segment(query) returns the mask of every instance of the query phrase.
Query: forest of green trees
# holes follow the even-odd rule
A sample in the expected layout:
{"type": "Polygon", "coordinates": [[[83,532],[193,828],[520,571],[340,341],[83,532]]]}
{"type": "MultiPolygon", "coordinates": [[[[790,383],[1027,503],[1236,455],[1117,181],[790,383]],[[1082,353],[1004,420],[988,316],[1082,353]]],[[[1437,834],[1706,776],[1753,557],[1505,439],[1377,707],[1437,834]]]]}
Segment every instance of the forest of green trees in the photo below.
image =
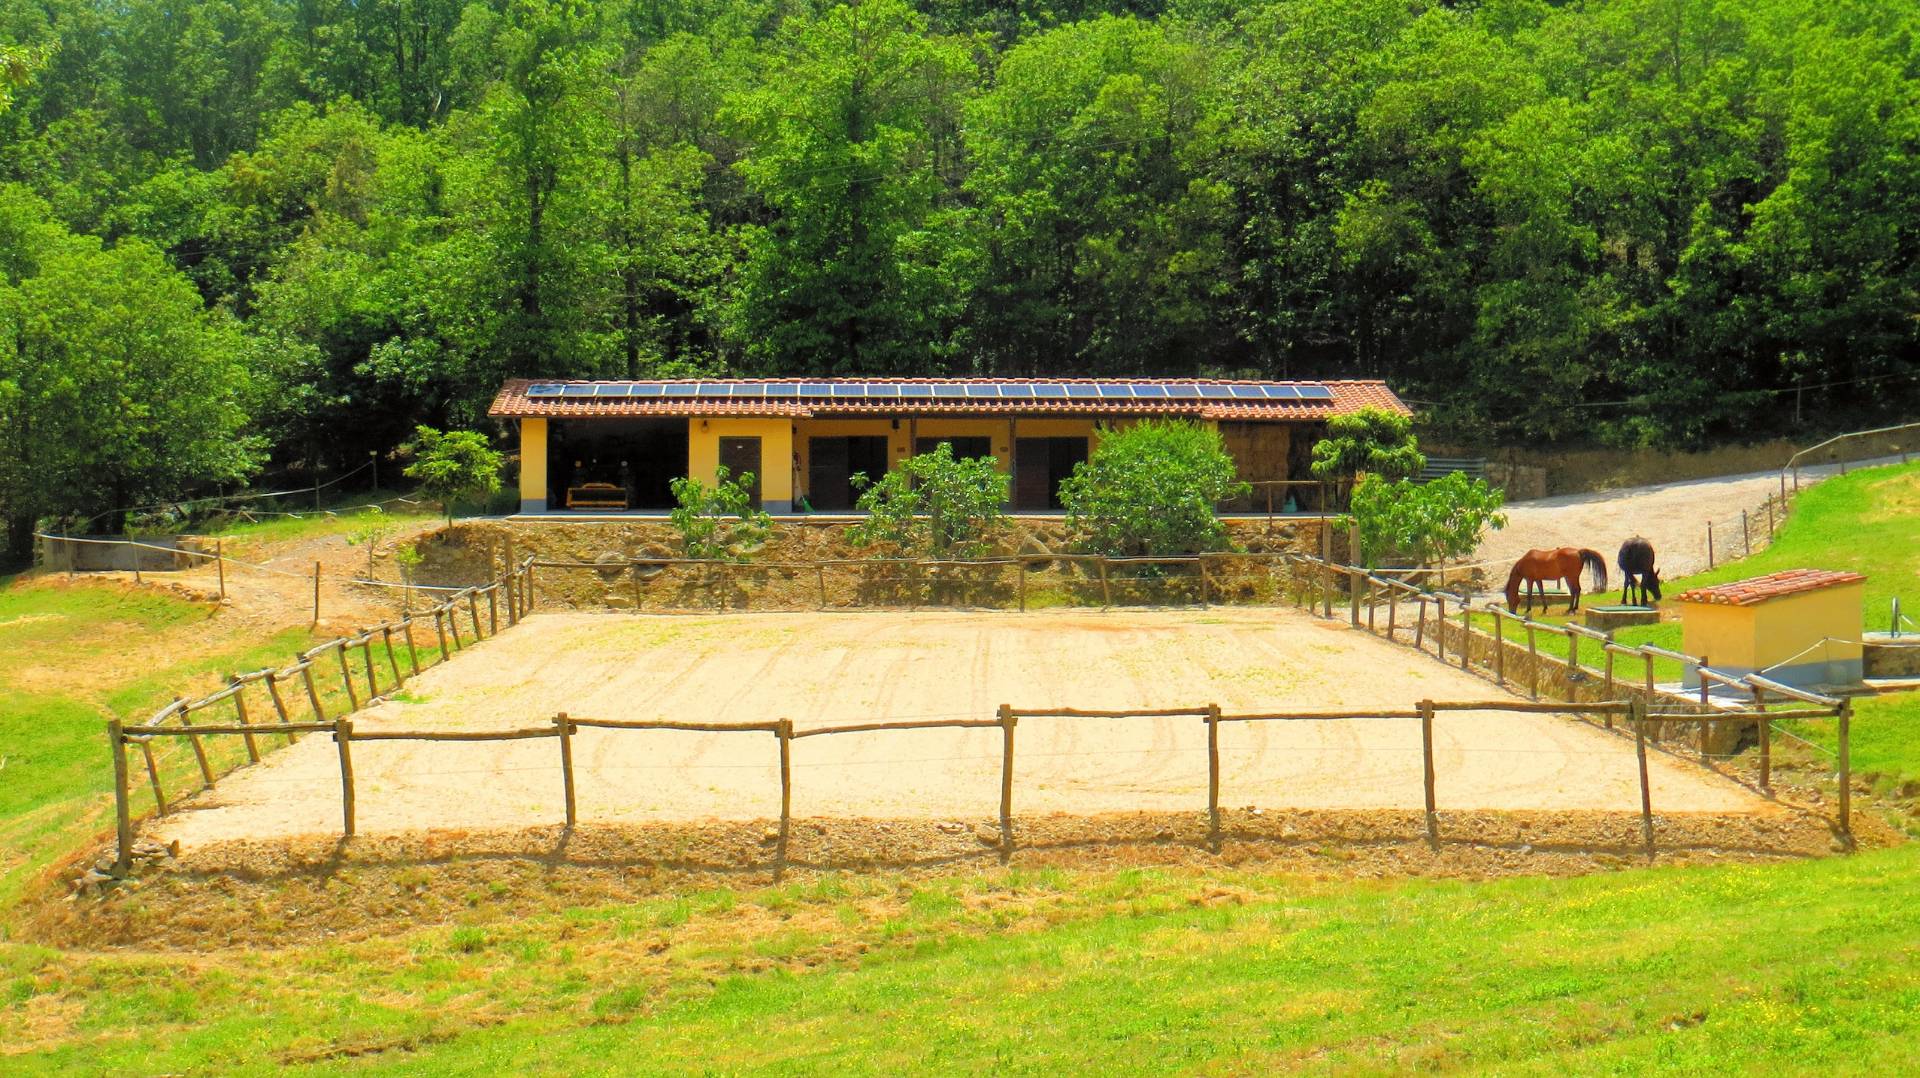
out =
{"type": "Polygon", "coordinates": [[[402,442],[417,425],[476,426],[502,377],[730,374],[1119,373],[1388,378],[1443,439],[1672,447],[1910,414],[1920,387],[1920,6],[1873,0],[1503,0],[1449,4],[1419,0],[860,0],[0,0],[0,409],[0,510],[13,522],[233,482],[259,469],[336,469],[402,442]]]}

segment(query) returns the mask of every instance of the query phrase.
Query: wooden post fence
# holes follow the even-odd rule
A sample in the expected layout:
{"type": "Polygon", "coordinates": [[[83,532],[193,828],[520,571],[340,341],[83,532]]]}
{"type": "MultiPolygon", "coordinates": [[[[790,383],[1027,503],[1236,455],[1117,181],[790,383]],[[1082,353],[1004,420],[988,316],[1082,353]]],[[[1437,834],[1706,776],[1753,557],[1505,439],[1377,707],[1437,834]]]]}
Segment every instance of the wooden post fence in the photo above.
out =
{"type": "Polygon", "coordinates": [[[1530,697],[1535,700],[1539,700],[1539,659],[1535,625],[1529,618],[1524,621],[1529,657],[1528,686],[1530,697]]]}
{"type": "MultiPolygon", "coordinates": [[[[214,774],[200,737],[193,733],[189,738],[192,750],[196,758],[206,786],[211,787],[215,784],[214,774]]],[[[179,713],[182,726],[188,728],[192,727],[190,710],[182,699],[176,697],[174,703],[179,713]]]]}
{"type": "Polygon", "coordinates": [[[405,683],[405,679],[398,662],[393,641],[393,625],[389,623],[381,627],[383,645],[389,661],[389,666],[396,689],[403,688],[405,683]]]}
{"type": "Polygon", "coordinates": [[[450,657],[450,653],[445,625],[443,620],[445,611],[440,606],[433,609],[434,624],[442,663],[448,661],[450,657]]]}
{"type": "Polygon", "coordinates": [[[1112,604],[1109,577],[1109,561],[1105,555],[1098,555],[1098,563],[1099,579],[1102,591],[1102,602],[1103,608],[1110,608],[1112,604]]]}
{"type": "Polygon", "coordinates": [[[226,599],[223,548],[223,539],[216,537],[216,553],[215,558],[219,598],[223,603],[226,599]]]}
{"type": "Polygon", "coordinates": [[[781,803],[778,841],[776,849],[776,871],[784,870],[788,857],[788,848],[790,835],[792,782],[791,773],[791,745],[793,737],[793,726],[790,719],[779,719],[775,730],[779,748],[779,768],[781,791],[781,803]]]}
{"type": "Polygon", "coordinates": [[[1463,601],[1461,613],[1462,627],[1462,639],[1460,643],[1460,666],[1463,671],[1469,670],[1471,662],[1471,644],[1472,640],[1471,607],[1463,601]]]}
{"type": "Polygon", "coordinates": [[[356,833],[355,824],[355,796],[350,744],[352,737],[353,723],[348,719],[342,718],[334,721],[334,737],[336,742],[341,775],[342,795],[343,829],[346,836],[352,836],[356,833]]]}
{"type": "MultiPolygon", "coordinates": [[[[244,685],[238,674],[231,674],[228,679],[229,685],[233,688],[237,722],[244,727],[251,725],[245,698],[244,685]]],[[[260,756],[253,733],[250,731],[243,735],[243,741],[251,762],[259,762],[260,756]]]]}
{"type": "Polygon", "coordinates": [[[155,801],[157,814],[163,816],[168,813],[168,807],[162,788],[155,758],[149,741],[143,739],[139,742],[143,755],[144,764],[155,801]]]}
{"type": "Polygon", "coordinates": [[[1838,795],[1839,827],[1846,843],[1852,846],[1851,808],[1850,720],[1852,708],[1851,700],[1843,700],[1837,709],[1838,728],[1837,737],[1838,763],[1838,795]]]}
{"type": "Polygon", "coordinates": [[[348,648],[342,640],[334,649],[338,658],[344,687],[350,703],[349,711],[357,711],[360,707],[359,699],[355,689],[347,655],[348,648]]]}
{"type": "Polygon", "coordinates": [[[1762,716],[1756,720],[1759,756],[1759,784],[1762,789],[1770,789],[1771,757],[1770,733],[1771,719],[1764,717],[1766,707],[1764,691],[1757,685],[1752,688],[1754,703],[1754,710],[1762,716]]]}
{"type": "MultiPolygon", "coordinates": [[[[274,707],[279,724],[285,726],[291,721],[287,706],[279,690],[278,683],[278,671],[268,670],[264,679],[270,700],[274,707]]],[[[295,740],[293,732],[286,730],[285,735],[288,744],[292,744],[295,740]]]]}
{"type": "Polygon", "coordinates": [[[317,627],[320,619],[321,587],[321,563],[316,559],[313,570],[313,610],[312,625],[317,627]]]}

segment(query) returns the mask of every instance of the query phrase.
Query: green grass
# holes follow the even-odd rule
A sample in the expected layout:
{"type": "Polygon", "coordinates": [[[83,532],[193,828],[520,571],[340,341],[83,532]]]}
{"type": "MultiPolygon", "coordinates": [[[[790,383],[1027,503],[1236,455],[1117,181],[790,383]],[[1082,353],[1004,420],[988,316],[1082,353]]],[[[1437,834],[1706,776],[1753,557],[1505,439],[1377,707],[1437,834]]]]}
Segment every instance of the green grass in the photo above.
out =
{"type": "Polygon", "coordinates": [[[378,940],[208,955],[71,955],[29,948],[0,952],[0,1038],[34,1046],[7,1064],[14,1073],[267,1071],[306,1060],[331,1073],[391,1068],[431,1074],[714,1073],[1269,1073],[1318,1071],[1911,1073],[1920,1063],[1920,857],[1902,849],[1818,862],[1637,871],[1566,880],[1323,882],[1220,870],[1019,873],[921,882],[868,877],[688,896],[413,931],[378,940]],[[26,1015],[48,1015],[29,1042],[26,1015]]]}
{"type": "Polygon", "coordinates": [[[253,521],[234,519],[192,530],[197,534],[219,536],[232,542],[234,550],[241,555],[260,546],[335,536],[354,536],[367,530],[428,523],[441,519],[436,507],[425,503],[414,506],[394,504],[379,509],[369,504],[398,497],[394,492],[374,491],[329,507],[325,512],[296,505],[283,506],[282,511],[299,515],[272,516],[253,521]]]}
{"type": "MultiPolygon", "coordinates": [[[[34,875],[89,836],[110,827],[111,774],[103,727],[108,718],[141,722],[176,695],[211,690],[229,673],[285,664],[316,639],[304,629],[288,629],[260,638],[241,626],[230,627],[216,619],[215,608],[152,591],[116,586],[35,586],[0,577],[0,783],[0,911],[7,909],[34,875]]],[[[193,777],[188,746],[171,742],[158,753],[165,783],[177,794],[193,777]]],[[[217,765],[236,761],[245,750],[236,739],[218,739],[209,750],[217,765]]],[[[143,782],[134,784],[136,812],[153,807],[143,782]]],[[[336,677],[327,692],[340,697],[336,677]]]]}

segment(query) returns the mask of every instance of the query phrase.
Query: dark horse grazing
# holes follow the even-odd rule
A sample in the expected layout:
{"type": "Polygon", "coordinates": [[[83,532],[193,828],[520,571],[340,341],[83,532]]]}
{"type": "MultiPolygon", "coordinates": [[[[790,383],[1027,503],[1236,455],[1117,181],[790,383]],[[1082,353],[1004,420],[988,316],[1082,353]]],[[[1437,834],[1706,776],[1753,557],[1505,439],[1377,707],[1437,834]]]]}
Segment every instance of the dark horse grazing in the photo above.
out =
{"type": "Polygon", "coordinates": [[[1594,550],[1581,548],[1561,548],[1557,550],[1531,550],[1517,561],[1506,584],[1507,609],[1518,612],[1520,600],[1520,586],[1523,580],[1528,583],[1527,604],[1530,611],[1536,586],[1545,606],[1545,581],[1562,580],[1567,584],[1570,596],[1569,614],[1577,609],[1581,592],[1579,578],[1582,567],[1592,570],[1597,582],[1597,591],[1607,589],[1607,574],[1604,558],[1594,550]]]}
{"type": "Polygon", "coordinates": [[[1647,598],[1650,593],[1653,603],[1662,600],[1661,584],[1655,566],[1655,551],[1649,540],[1636,536],[1627,540],[1618,551],[1617,563],[1624,577],[1622,603],[1630,604],[1629,595],[1638,590],[1640,602],[1636,605],[1648,605],[1647,598]]]}

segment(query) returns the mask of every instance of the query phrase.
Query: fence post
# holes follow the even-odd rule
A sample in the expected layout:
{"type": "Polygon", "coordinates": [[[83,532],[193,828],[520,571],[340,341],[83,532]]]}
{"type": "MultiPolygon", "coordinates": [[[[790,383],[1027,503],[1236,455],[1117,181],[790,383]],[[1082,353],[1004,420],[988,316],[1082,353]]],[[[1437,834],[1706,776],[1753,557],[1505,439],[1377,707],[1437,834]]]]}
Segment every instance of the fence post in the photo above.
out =
{"type": "MultiPolygon", "coordinates": [[[[1604,688],[1603,695],[1608,700],[1612,700],[1614,695],[1616,654],[1611,647],[1612,641],[1610,632],[1608,638],[1602,644],[1604,672],[1604,688]]],[[[1612,715],[1610,711],[1606,717],[1606,727],[1611,730],[1613,724],[1612,715]]]]}
{"type": "Polygon", "coordinates": [[[226,593],[224,575],[223,539],[216,537],[216,569],[217,573],[219,597],[223,603],[226,599],[226,593]]]}
{"type": "Polygon", "coordinates": [[[1438,844],[1434,761],[1433,763],[1433,724],[1435,713],[1435,706],[1432,700],[1421,700],[1418,706],[1421,724],[1423,760],[1423,780],[1426,830],[1429,846],[1437,849],[1438,844]]]}
{"type": "Polygon", "coordinates": [[[1640,793],[1643,839],[1649,861],[1655,857],[1654,835],[1651,808],[1645,733],[1647,703],[1646,699],[1636,698],[1629,701],[1629,720],[1634,727],[1640,793]]]}
{"type": "Polygon", "coordinates": [[[1567,636],[1569,651],[1566,679],[1569,685],[1576,680],[1576,676],[1580,671],[1578,656],[1579,652],[1579,634],[1569,629],[1567,636]]]}
{"type": "Polygon", "coordinates": [[[403,688],[405,683],[405,678],[398,663],[393,641],[392,631],[393,627],[390,622],[381,626],[383,644],[388,658],[391,671],[396,689],[403,688]]]}
{"type": "Polygon", "coordinates": [[[1013,714],[1010,705],[1002,704],[999,708],[999,720],[1003,733],[1003,766],[1001,780],[1000,817],[1001,837],[1000,852],[1003,863],[1009,858],[1013,844],[1012,806],[1014,761],[1014,735],[1017,719],[1013,714]]]}
{"type": "Polygon", "coordinates": [[[369,703],[379,696],[374,661],[371,653],[372,639],[372,629],[362,629],[361,635],[362,639],[363,658],[369,691],[369,703]]]}
{"type": "Polygon", "coordinates": [[[1754,710],[1762,716],[1756,720],[1759,745],[1759,784],[1762,789],[1770,789],[1771,754],[1770,743],[1770,730],[1771,720],[1765,716],[1765,693],[1759,686],[1753,686],[1754,710]]]}
{"type": "Polygon", "coordinates": [[[1209,816],[1209,846],[1213,853],[1219,853],[1221,848],[1220,807],[1219,803],[1220,785],[1219,727],[1221,710],[1217,704],[1208,704],[1205,719],[1208,737],[1209,781],[1208,808],[1209,816]]]}
{"type": "MultiPolygon", "coordinates": [[[[828,603],[826,586],[824,578],[824,565],[816,561],[816,579],[819,601],[819,609],[824,611],[827,607],[828,603]]],[[[1022,609],[1024,609],[1024,576],[1022,582],[1022,609]]]]}
{"type": "Polygon", "coordinates": [[[1363,575],[1362,570],[1355,566],[1350,565],[1347,571],[1349,594],[1350,626],[1357,629],[1361,624],[1360,619],[1361,590],[1363,575]]]}
{"type": "Polygon", "coordinates": [[[411,629],[412,623],[411,617],[405,617],[400,623],[404,640],[408,649],[412,676],[419,677],[421,670],[411,629]]]}
{"type": "Polygon", "coordinates": [[[168,810],[157,769],[157,764],[151,747],[150,738],[139,743],[143,753],[143,759],[156,805],[157,814],[163,816],[167,814],[168,810]]]}
{"type": "Polygon", "coordinates": [[[1535,624],[1528,618],[1524,623],[1526,631],[1529,656],[1529,692],[1531,699],[1539,700],[1539,662],[1535,624]]]}
{"type": "Polygon", "coordinates": [[[312,660],[296,655],[296,663],[300,666],[304,685],[316,721],[325,722],[327,718],[318,693],[312,670],[312,660]]]}
{"type": "Polygon", "coordinates": [[[481,625],[477,602],[477,593],[470,587],[467,592],[468,606],[473,628],[476,643],[485,639],[481,625]]]}
{"type": "Polygon", "coordinates": [[[1769,535],[1770,539],[1775,534],[1775,515],[1773,505],[1773,497],[1770,493],[1766,501],[1766,505],[1768,520],[1769,535]]]}
{"type": "Polygon", "coordinates": [[[566,827],[570,830],[576,825],[576,798],[571,739],[572,726],[566,712],[560,712],[553,721],[557,729],[560,746],[566,827]]]}
{"type": "Polygon", "coordinates": [[[1463,671],[1469,670],[1471,661],[1471,609],[1464,599],[1461,612],[1463,634],[1460,644],[1460,664],[1463,671]]]}
{"type": "Polygon", "coordinates": [[[1504,655],[1505,657],[1504,612],[1500,607],[1490,607],[1489,610],[1493,617],[1494,631],[1494,661],[1497,684],[1503,688],[1506,684],[1504,655]]]}
{"type": "MultiPolygon", "coordinates": [[[[199,735],[191,734],[189,739],[207,787],[215,786],[215,778],[199,735]]],[[[179,711],[182,727],[192,728],[190,708],[182,706],[179,711]]],[[[178,705],[184,702],[176,696],[174,703],[178,705]]]]}
{"type": "MultiPolygon", "coordinates": [[[[277,682],[278,676],[277,671],[269,670],[266,675],[264,680],[279,723],[284,726],[291,721],[288,709],[280,693],[277,682]]],[[[285,735],[288,744],[292,744],[295,739],[294,734],[288,730],[285,735]]]]}
{"type": "Polygon", "coordinates": [[[344,687],[350,702],[350,711],[356,711],[361,707],[352,679],[345,640],[340,640],[335,648],[339,663],[344,687]]]}
{"type": "Polygon", "coordinates": [[[1098,557],[1098,569],[1103,598],[1103,608],[1111,608],[1111,595],[1109,577],[1109,568],[1108,557],[1101,553],[1098,557]]]}
{"type": "Polygon", "coordinates": [[[1838,709],[1838,733],[1837,738],[1838,760],[1838,805],[1840,817],[1839,826],[1845,843],[1851,848],[1853,842],[1850,805],[1851,797],[1850,732],[1851,702],[1843,699],[1838,709]]]}
{"type": "Polygon", "coordinates": [[[1027,607],[1027,563],[1023,557],[1015,561],[1015,569],[1017,580],[1018,610],[1025,613],[1027,607]]]}
{"type": "Polygon", "coordinates": [[[1320,571],[1322,616],[1329,619],[1332,615],[1332,584],[1331,533],[1332,519],[1323,515],[1321,526],[1321,560],[1320,571]]]}
{"type": "Polygon", "coordinates": [[[1210,605],[1210,583],[1206,559],[1204,553],[1197,555],[1200,579],[1201,603],[1203,607],[1210,605]]]}
{"type": "Polygon", "coordinates": [[[313,612],[312,625],[317,627],[320,617],[321,589],[321,564],[317,559],[314,564],[313,577],[313,612]]]}
{"type": "Polygon", "coordinates": [[[776,869],[784,869],[787,860],[791,818],[791,794],[792,788],[790,750],[793,733],[791,719],[779,719],[776,731],[779,748],[779,764],[781,788],[781,805],[778,843],[776,849],[776,869]]]}
{"type": "Polygon", "coordinates": [[[1715,564],[1713,527],[1711,519],[1706,523],[1707,539],[1707,550],[1710,569],[1714,568],[1715,564]]]}
{"type": "Polygon", "coordinates": [[[1390,587],[1388,591],[1389,599],[1388,637],[1391,641],[1396,637],[1397,605],[1398,587],[1390,587]]]}
{"type": "Polygon", "coordinates": [[[497,603],[498,595],[496,587],[488,587],[488,629],[489,635],[498,635],[498,616],[497,603]]]}
{"type": "MultiPolygon", "coordinates": [[[[238,674],[231,674],[228,679],[230,685],[237,687],[234,697],[237,721],[242,727],[251,727],[250,718],[246,704],[244,688],[241,684],[238,674]]],[[[250,731],[243,734],[243,740],[251,762],[258,762],[260,757],[254,735],[250,731]]]]}
{"type": "Polygon", "coordinates": [[[1742,532],[1746,555],[1750,557],[1752,553],[1751,540],[1751,535],[1747,509],[1742,509],[1742,532]]]}
{"type": "Polygon", "coordinates": [[[1436,609],[1436,657],[1444,662],[1445,658],[1445,643],[1444,636],[1446,629],[1446,598],[1444,593],[1435,594],[1436,609]]]}
{"type": "Polygon", "coordinates": [[[132,829],[128,785],[128,772],[122,721],[115,719],[107,722],[108,738],[113,757],[115,796],[117,851],[114,874],[123,876],[131,869],[132,829]]]}
{"type": "Polygon", "coordinates": [[[1418,598],[1414,645],[1417,651],[1423,650],[1424,640],[1425,618],[1427,599],[1425,592],[1421,592],[1418,598]]]}
{"type": "Polygon", "coordinates": [[[355,797],[350,745],[353,725],[351,720],[342,718],[334,721],[335,729],[334,733],[340,766],[343,798],[342,804],[344,833],[348,836],[355,835],[355,797]]]}
{"type": "Polygon", "coordinates": [[[445,626],[443,622],[444,612],[442,608],[436,606],[433,611],[435,628],[442,662],[448,661],[450,654],[445,626]]]}

